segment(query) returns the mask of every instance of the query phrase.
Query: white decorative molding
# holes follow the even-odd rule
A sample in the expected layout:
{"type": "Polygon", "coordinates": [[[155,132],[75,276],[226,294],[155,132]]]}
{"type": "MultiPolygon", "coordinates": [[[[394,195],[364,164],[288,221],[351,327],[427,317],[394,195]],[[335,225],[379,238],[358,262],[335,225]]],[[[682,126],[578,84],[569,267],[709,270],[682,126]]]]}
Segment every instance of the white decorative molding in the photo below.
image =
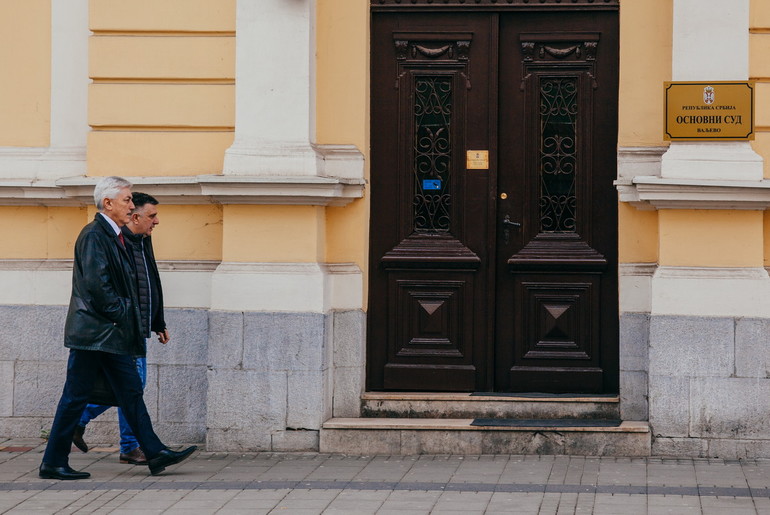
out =
{"type": "Polygon", "coordinates": [[[753,150],[749,142],[710,142],[672,142],[667,152],[662,156],[660,176],[664,178],[677,179],[747,181],[758,181],[763,179],[763,158],[753,150]]]}
{"type": "Polygon", "coordinates": [[[661,169],[661,158],[668,148],[665,146],[659,146],[655,147],[619,147],[617,153],[618,180],[630,180],[637,176],[659,176],[661,169]]]}
{"type": "Polygon", "coordinates": [[[361,309],[363,301],[362,275],[360,269],[354,264],[330,265],[319,263],[248,263],[222,262],[213,274],[212,281],[211,309],[231,311],[312,312],[323,313],[335,309],[361,309]]]}
{"type": "Polygon", "coordinates": [[[649,313],[651,310],[651,300],[652,278],[658,267],[657,263],[621,263],[619,266],[619,308],[621,313],[649,313]]]}
{"type": "MultiPolygon", "coordinates": [[[[331,310],[363,309],[363,275],[359,267],[352,263],[225,263],[212,260],[159,260],[158,265],[164,290],[164,305],[169,308],[217,309],[239,311],[327,312],[331,310]]],[[[6,259],[0,261],[0,305],[68,305],[70,299],[73,259],[6,259]]]]}
{"type": "MultiPolygon", "coordinates": [[[[125,177],[137,187],[151,194],[166,204],[266,204],[342,206],[364,196],[364,179],[317,177],[303,177],[198,175],[194,176],[125,177]]],[[[0,179],[0,205],[81,206],[93,205],[93,189],[99,177],[78,176],[52,180],[0,179]]]]}
{"type": "Polygon", "coordinates": [[[720,209],[743,210],[766,210],[770,204],[770,180],[743,181],[737,180],[714,180],[672,179],[653,176],[637,176],[630,180],[617,180],[615,184],[619,192],[620,201],[630,203],[640,209],[720,209]]]}
{"type": "Polygon", "coordinates": [[[728,316],[757,317],[770,318],[770,277],[764,268],[707,268],[685,267],[659,267],[652,278],[651,313],[657,315],[728,316]]]}

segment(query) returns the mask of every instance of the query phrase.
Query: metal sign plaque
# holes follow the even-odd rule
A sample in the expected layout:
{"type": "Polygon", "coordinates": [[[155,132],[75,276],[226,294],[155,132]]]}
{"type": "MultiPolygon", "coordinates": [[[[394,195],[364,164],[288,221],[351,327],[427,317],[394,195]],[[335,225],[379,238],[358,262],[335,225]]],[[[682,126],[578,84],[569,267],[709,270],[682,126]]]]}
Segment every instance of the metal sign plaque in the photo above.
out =
{"type": "Polygon", "coordinates": [[[665,119],[664,139],[674,141],[697,141],[754,140],[754,82],[734,82],[718,81],[716,82],[665,82],[665,107],[664,111],[665,119]]]}
{"type": "Polygon", "coordinates": [[[466,153],[466,168],[469,170],[487,170],[489,167],[489,150],[468,150],[466,153]]]}

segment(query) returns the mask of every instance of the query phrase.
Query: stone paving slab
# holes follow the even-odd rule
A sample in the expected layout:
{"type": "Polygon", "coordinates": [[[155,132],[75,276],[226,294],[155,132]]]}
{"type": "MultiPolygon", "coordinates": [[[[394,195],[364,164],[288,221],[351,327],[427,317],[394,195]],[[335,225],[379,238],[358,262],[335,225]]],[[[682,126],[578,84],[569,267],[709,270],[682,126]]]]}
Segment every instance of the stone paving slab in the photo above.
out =
{"type": "Polygon", "coordinates": [[[162,476],[150,476],[145,467],[119,464],[117,447],[99,446],[85,455],[74,449],[69,461],[74,468],[91,472],[91,479],[78,481],[43,480],[36,477],[45,442],[39,439],[11,440],[0,438],[0,513],[79,513],[252,514],[396,514],[400,515],[441,513],[452,514],[633,514],[770,514],[770,460],[743,460],[643,458],[495,455],[350,456],[315,453],[243,453],[199,452],[181,464],[169,468],[162,476]]]}

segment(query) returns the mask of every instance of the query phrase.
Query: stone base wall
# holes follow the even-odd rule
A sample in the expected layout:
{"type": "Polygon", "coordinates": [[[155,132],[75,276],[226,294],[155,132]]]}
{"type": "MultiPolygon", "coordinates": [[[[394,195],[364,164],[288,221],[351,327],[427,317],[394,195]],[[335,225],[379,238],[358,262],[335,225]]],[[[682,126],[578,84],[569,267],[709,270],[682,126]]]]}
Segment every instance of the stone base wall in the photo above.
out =
{"type": "MultiPolygon", "coordinates": [[[[363,388],[365,315],[360,311],[320,313],[275,313],[211,311],[204,309],[167,309],[166,314],[171,340],[166,346],[154,341],[148,344],[148,374],[145,399],[157,433],[165,443],[206,442],[208,450],[318,450],[318,429],[330,416],[358,416],[363,388]]],[[[37,437],[50,426],[65,378],[68,350],[62,346],[66,306],[9,306],[0,306],[0,408],[0,435],[17,438],[37,437]]],[[[89,424],[85,438],[92,443],[118,443],[117,415],[113,408],[89,424]]]]}
{"type": "Polygon", "coordinates": [[[675,316],[652,316],[650,320],[649,351],[649,419],[653,433],[653,454],[664,455],[732,458],[755,457],[770,457],[770,339],[770,320],[762,318],[675,316]]]}

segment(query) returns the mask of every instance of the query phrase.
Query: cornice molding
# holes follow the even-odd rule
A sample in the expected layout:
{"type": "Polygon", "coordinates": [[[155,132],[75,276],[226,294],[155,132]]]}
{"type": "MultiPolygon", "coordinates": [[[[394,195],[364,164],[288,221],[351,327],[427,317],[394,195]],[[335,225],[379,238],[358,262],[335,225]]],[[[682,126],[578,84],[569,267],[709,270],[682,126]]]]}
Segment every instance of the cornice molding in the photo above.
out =
{"type": "Polygon", "coordinates": [[[742,210],[766,210],[770,205],[770,180],[747,181],[676,179],[668,179],[655,176],[638,176],[628,179],[620,179],[615,182],[620,202],[627,202],[642,210],[663,209],[719,209],[742,210]]]}
{"type": "MultiPolygon", "coordinates": [[[[364,179],[309,176],[198,175],[194,176],[124,177],[135,185],[134,189],[146,191],[165,204],[201,205],[206,204],[265,204],[343,206],[363,197],[365,185],[364,179]]],[[[0,206],[89,206],[93,204],[93,188],[100,177],[77,176],[50,180],[22,179],[0,179],[0,206]]]]}

